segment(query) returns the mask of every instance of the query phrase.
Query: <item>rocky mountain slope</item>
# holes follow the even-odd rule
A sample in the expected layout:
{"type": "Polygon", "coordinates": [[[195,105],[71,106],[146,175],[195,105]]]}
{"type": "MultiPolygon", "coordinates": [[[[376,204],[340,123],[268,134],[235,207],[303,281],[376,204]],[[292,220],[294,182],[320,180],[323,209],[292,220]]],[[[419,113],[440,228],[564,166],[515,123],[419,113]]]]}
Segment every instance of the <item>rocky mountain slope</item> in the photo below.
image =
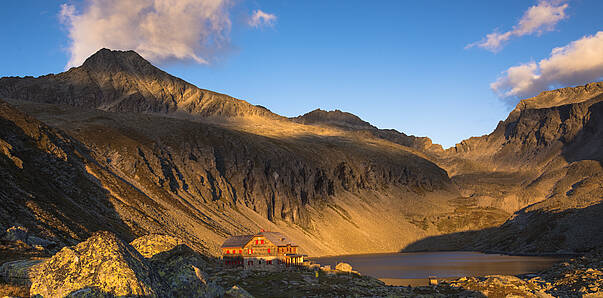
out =
{"type": "MultiPolygon", "coordinates": [[[[164,233],[184,238],[189,246],[212,255],[227,236],[265,229],[285,232],[310,255],[395,251],[399,249],[476,248],[521,251],[556,251],[560,248],[544,245],[562,233],[574,235],[597,232],[602,225],[597,222],[580,232],[570,223],[574,215],[591,224],[601,196],[601,83],[547,94],[523,102],[491,135],[470,139],[446,151],[426,138],[410,136],[396,131],[379,129],[351,114],[339,111],[314,111],[291,120],[274,114],[262,107],[196,87],[158,69],[133,52],[102,50],[93,55],[82,66],[54,76],[0,78],[0,94],[2,107],[0,140],[1,182],[11,186],[0,193],[9,204],[0,207],[0,223],[6,227],[18,223],[61,245],[76,243],[98,230],[112,230],[125,240],[151,233],[164,233]],[[552,219],[555,213],[568,223],[543,229],[539,225],[552,219]],[[470,231],[495,231],[496,235],[480,238],[470,231]],[[542,106],[550,96],[558,105],[542,106]],[[493,241],[514,235],[521,235],[516,239],[493,241]]],[[[562,248],[580,251],[601,241],[596,236],[586,240],[568,237],[562,248]]]]}
{"type": "Polygon", "coordinates": [[[521,101],[505,121],[501,121],[495,131],[488,135],[468,139],[443,153],[437,154],[438,164],[447,171],[464,196],[474,198],[478,205],[498,207],[515,213],[502,227],[478,235],[463,233],[440,238],[436,237],[413,245],[413,250],[434,247],[478,248],[484,250],[529,252],[586,251],[603,245],[603,217],[599,216],[603,202],[603,83],[599,82],[577,87],[544,92],[535,97],[521,101]]]}
{"type": "Polygon", "coordinates": [[[499,209],[484,210],[458,199],[458,192],[446,173],[419,150],[367,133],[335,127],[303,124],[276,115],[248,103],[199,89],[157,69],[132,52],[101,50],[86,61],[84,65],[61,74],[32,78],[0,78],[0,93],[8,103],[3,103],[3,132],[5,172],[0,178],[15,185],[3,194],[11,204],[2,207],[2,225],[7,226],[17,223],[28,227],[31,232],[65,245],[80,241],[96,230],[115,230],[123,239],[159,232],[186,238],[190,247],[212,254],[227,236],[266,229],[285,232],[310,255],[393,251],[425,236],[494,226],[503,222],[509,214],[499,209]],[[55,148],[40,142],[39,132],[24,133],[28,124],[50,134],[47,138],[65,140],[55,148]],[[426,217],[450,220],[455,224],[445,226],[428,221],[426,217]],[[34,146],[38,154],[47,158],[27,159],[34,146]],[[20,138],[33,139],[25,146],[16,142],[20,138]],[[37,187],[43,188],[31,196],[26,194],[37,187]],[[48,206],[38,212],[33,206],[48,206]],[[20,164],[28,172],[23,172],[16,164],[20,164]]]}

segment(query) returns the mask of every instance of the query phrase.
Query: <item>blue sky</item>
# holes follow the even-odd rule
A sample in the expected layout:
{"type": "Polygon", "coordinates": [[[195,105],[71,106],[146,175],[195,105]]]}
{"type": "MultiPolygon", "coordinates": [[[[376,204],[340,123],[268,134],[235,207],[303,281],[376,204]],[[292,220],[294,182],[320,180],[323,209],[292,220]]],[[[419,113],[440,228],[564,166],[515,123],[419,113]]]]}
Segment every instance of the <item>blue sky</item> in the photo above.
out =
{"type": "MultiPolygon", "coordinates": [[[[553,48],[565,46],[603,30],[603,0],[555,1],[551,4],[562,10],[563,16],[557,21],[531,33],[509,33],[511,37],[496,52],[480,46],[466,47],[470,44],[482,41],[490,33],[519,32],[520,21],[530,7],[539,5],[538,1],[392,1],[240,1],[230,4],[225,8],[230,25],[224,46],[213,51],[208,59],[209,64],[197,63],[190,59],[150,59],[163,69],[200,87],[220,92],[264,106],[281,115],[294,116],[319,108],[348,111],[381,128],[393,128],[408,134],[427,136],[446,147],[452,146],[463,139],[491,132],[500,120],[504,119],[518,98],[542,86],[559,86],[595,80],[592,73],[599,77],[598,68],[590,68],[590,76],[573,80],[535,82],[532,87],[504,99],[490,87],[511,67],[550,58],[553,48]],[[272,22],[250,27],[249,18],[257,9],[277,17],[272,22]]],[[[82,14],[89,3],[78,1],[8,1],[0,2],[0,76],[27,75],[35,76],[63,71],[71,57],[70,27],[59,16],[62,4],[73,5],[76,14],[82,14]]],[[[511,79],[502,83],[512,87],[518,83],[511,79]]]]}

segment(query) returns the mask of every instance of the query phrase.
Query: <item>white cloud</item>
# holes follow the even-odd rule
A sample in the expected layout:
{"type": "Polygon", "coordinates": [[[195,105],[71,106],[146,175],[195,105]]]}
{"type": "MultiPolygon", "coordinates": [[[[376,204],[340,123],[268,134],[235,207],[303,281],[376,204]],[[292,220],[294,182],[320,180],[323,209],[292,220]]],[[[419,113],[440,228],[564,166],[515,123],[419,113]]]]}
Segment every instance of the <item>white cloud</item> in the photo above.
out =
{"type": "Polygon", "coordinates": [[[171,60],[192,60],[202,64],[207,64],[229,45],[229,35],[231,24],[228,12],[231,0],[86,0],[82,11],[78,12],[74,6],[63,4],[59,17],[67,27],[71,41],[69,49],[71,56],[67,67],[78,66],[89,56],[104,47],[113,49],[134,50],[147,59],[156,62],[171,60]]]}
{"type": "Polygon", "coordinates": [[[267,13],[260,10],[255,10],[250,18],[248,22],[248,25],[254,27],[258,27],[264,25],[269,26],[273,26],[277,18],[274,14],[267,13]]]}
{"type": "Polygon", "coordinates": [[[527,97],[535,95],[544,89],[551,88],[578,85],[589,82],[603,79],[603,31],[599,31],[594,35],[590,36],[586,36],[563,47],[553,49],[549,57],[538,62],[532,62],[512,67],[505,71],[504,75],[491,84],[490,87],[501,96],[508,97],[512,96],[523,97],[527,97]]]}
{"type": "Polygon", "coordinates": [[[560,21],[566,18],[565,10],[568,6],[568,3],[563,4],[559,1],[551,1],[541,0],[538,4],[529,8],[524,14],[517,25],[514,26],[512,30],[501,33],[495,32],[486,35],[486,37],[480,41],[469,44],[465,48],[469,48],[477,46],[493,52],[497,52],[502,49],[504,43],[514,36],[522,36],[532,34],[541,34],[546,31],[550,31],[554,30],[556,24],[560,21]]]}

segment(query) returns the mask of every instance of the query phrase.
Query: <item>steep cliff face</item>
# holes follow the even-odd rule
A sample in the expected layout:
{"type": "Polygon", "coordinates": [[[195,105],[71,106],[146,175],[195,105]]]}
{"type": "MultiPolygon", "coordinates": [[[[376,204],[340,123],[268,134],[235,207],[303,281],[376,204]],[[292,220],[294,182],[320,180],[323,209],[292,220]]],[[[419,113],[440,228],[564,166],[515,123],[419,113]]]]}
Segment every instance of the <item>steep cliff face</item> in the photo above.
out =
{"type": "Polygon", "coordinates": [[[266,109],[226,95],[198,88],[157,68],[133,51],[116,51],[101,49],[85,61],[83,65],[59,74],[42,76],[37,78],[29,77],[8,77],[0,79],[0,97],[20,99],[45,103],[66,104],[86,108],[94,108],[107,111],[168,114],[173,116],[192,117],[243,117],[256,116],[274,118],[281,118],[266,109]]]}

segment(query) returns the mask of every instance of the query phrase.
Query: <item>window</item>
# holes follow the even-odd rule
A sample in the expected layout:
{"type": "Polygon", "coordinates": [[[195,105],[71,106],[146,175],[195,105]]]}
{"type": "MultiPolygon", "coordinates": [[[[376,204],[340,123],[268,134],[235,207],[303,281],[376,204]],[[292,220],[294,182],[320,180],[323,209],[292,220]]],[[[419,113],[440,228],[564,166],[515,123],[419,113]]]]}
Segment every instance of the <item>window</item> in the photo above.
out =
{"type": "Polygon", "coordinates": [[[257,246],[259,241],[257,239],[256,238],[255,243],[257,246]]]}
{"type": "Polygon", "coordinates": [[[272,253],[271,252],[271,249],[269,247],[268,249],[268,254],[272,253]]]}
{"type": "Polygon", "coordinates": [[[239,254],[242,254],[242,249],[240,249],[239,252],[239,254]]]}
{"type": "Polygon", "coordinates": [[[229,250],[226,250],[226,254],[229,254],[229,250]]]}
{"type": "Polygon", "coordinates": [[[261,240],[261,244],[264,244],[264,240],[261,240]]]}

